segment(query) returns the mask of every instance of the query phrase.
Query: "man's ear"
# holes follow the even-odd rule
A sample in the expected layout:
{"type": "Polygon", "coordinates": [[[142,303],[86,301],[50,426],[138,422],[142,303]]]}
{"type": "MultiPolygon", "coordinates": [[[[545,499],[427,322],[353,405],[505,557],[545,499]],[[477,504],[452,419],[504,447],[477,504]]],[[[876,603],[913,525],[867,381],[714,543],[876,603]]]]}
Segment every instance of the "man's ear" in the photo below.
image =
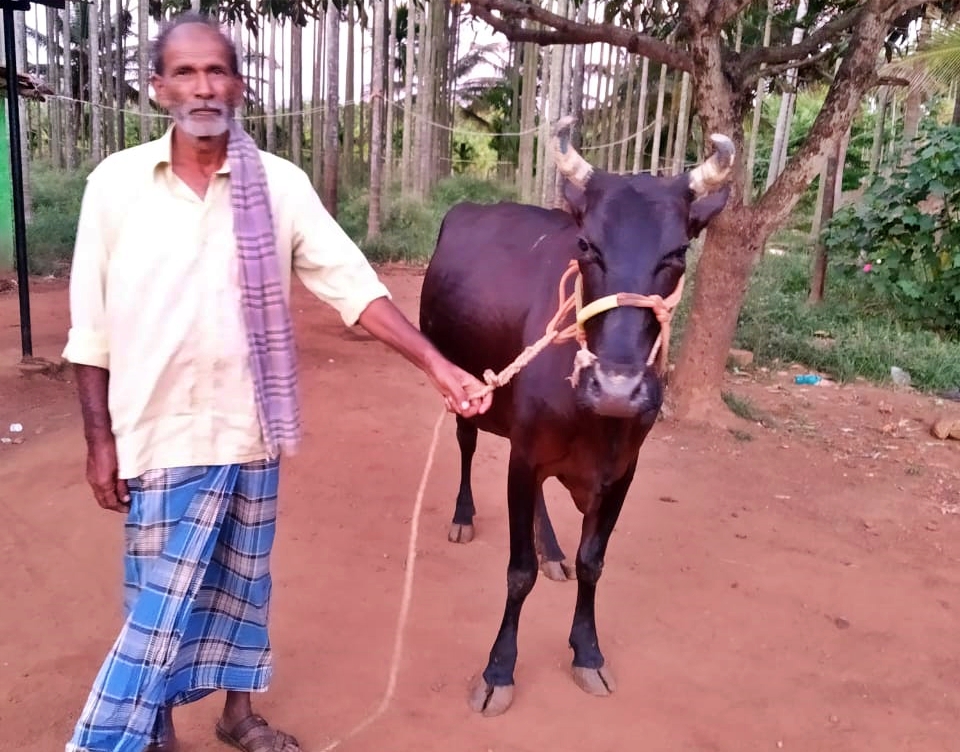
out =
{"type": "Polygon", "coordinates": [[[562,193],[568,207],[569,212],[574,218],[578,224],[581,224],[586,210],[586,198],[585,191],[572,183],[568,180],[564,178],[562,188],[562,193]]]}
{"type": "Polygon", "coordinates": [[[692,239],[698,236],[701,232],[724,207],[729,197],[731,185],[727,184],[715,192],[701,199],[695,200],[691,205],[688,223],[688,237],[692,239]]]}
{"type": "Polygon", "coordinates": [[[162,77],[155,73],[150,76],[149,82],[152,86],[155,92],[158,104],[165,109],[168,109],[168,102],[162,77]]]}
{"type": "Polygon", "coordinates": [[[231,104],[235,109],[239,109],[243,105],[244,99],[244,92],[245,86],[242,76],[238,75],[234,77],[234,83],[231,94],[231,104]]]}

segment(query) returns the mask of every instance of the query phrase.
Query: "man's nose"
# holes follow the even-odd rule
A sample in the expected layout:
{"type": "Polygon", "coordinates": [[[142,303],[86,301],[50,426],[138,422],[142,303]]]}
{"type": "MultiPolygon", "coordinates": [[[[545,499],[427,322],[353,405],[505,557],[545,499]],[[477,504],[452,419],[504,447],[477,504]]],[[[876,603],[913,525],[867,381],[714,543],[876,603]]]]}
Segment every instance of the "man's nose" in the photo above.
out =
{"type": "Polygon", "coordinates": [[[202,72],[197,77],[195,94],[196,98],[205,99],[213,98],[214,94],[208,76],[202,72]]]}

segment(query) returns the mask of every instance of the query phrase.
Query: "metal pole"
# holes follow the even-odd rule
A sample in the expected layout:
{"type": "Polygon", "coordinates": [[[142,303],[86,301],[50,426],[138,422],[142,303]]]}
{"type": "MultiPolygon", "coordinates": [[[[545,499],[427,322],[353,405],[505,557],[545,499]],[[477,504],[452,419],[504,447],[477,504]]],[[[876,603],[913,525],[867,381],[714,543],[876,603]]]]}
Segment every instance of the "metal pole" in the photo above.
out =
{"type": "Polygon", "coordinates": [[[14,8],[6,1],[3,5],[3,18],[6,59],[6,77],[13,203],[15,249],[19,290],[20,320],[22,351],[24,358],[32,357],[32,344],[29,299],[29,278],[27,262],[26,245],[25,210],[23,196],[23,182],[21,140],[19,113],[14,24],[14,8]]]}

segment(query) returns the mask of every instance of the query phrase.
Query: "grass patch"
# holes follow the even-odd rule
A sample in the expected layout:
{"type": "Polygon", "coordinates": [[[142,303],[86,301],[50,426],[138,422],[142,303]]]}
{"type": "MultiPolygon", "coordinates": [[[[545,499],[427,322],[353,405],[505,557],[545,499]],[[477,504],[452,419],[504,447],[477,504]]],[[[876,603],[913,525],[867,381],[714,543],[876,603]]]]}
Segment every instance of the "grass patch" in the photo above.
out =
{"type": "Polygon", "coordinates": [[[823,372],[840,381],[850,381],[859,375],[878,383],[890,383],[890,367],[897,366],[910,372],[913,385],[923,389],[944,389],[960,385],[960,342],[902,323],[885,303],[870,296],[866,287],[832,269],[828,273],[828,286],[824,302],[816,307],[806,303],[811,258],[808,250],[793,247],[783,256],[765,255],[757,265],[738,323],[735,346],[753,351],[758,364],[799,363],[810,369],[823,372]]]}
{"type": "Polygon", "coordinates": [[[69,270],[83,190],[90,167],[72,171],[57,170],[43,162],[33,162],[31,166],[30,183],[32,191],[33,215],[26,229],[28,268],[32,275],[55,275],[66,274],[69,270]]]}
{"type": "Polygon", "coordinates": [[[489,203],[516,198],[515,187],[481,180],[467,175],[458,175],[439,181],[425,200],[401,196],[398,186],[393,186],[385,199],[386,209],[379,238],[367,240],[368,193],[365,189],[353,191],[341,202],[338,220],[346,232],[361,248],[369,259],[376,262],[404,261],[426,263],[432,255],[443,216],[454,204],[467,201],[489,203]]]}

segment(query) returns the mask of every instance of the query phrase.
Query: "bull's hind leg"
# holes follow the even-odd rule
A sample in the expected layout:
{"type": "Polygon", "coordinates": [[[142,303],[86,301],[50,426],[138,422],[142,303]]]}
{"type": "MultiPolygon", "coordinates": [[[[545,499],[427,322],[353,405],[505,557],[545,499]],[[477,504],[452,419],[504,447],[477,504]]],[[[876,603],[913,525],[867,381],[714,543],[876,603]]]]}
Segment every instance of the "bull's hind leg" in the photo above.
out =
{"type": "Polygon", "coordinates": [[[542,486],[537,493],[535,513],[535,531],[536,549],[539,556],[540,570],[550,579],[556,581],[565,581],[576,577],[574,565],[567,560],[559,544],[547,511],[542,486]]]}
{"type": "Polygon", "coordinates": [[[461,456],[461,472],[460,485],[457,497],[454,515],[448,537],[449,541],[457,543],[468,543],[474,539],[474,529],[473,520],[475,513],[475,505],[472,491],[471,478],[472,462],[477,445],[478,431],[477,427],[460,416],[456,416],[456,434],[461,456]]]}
{"type": "Polygon", "coordinates": [[[569,643],[574,652],[572,667],[573,678],[579,687],[590,694],[604,696],[615,691],[614,679],[599,648],[595,616],[595,597],[597,584],[600,578],[608,542],[620,512],[635,471],[635,461],[621,479],[602,492],[598,503],[589,504],[584,516],[581,540],[576,562],[578,585],[578,593],[569,643]]]}
{"type": "Polygon", "coordinates": [[[470,704],[472,709],[487,716],[499,715],[508,709],[513,700],[514,674],[517,658],[517,639],[520,614],[524,601],[534,586],[538,574],[536,553],[534,543],[534,510],[538,485],[534,470],[522,459],[511,453],[508,474],[508,499],[510,542],[510,553],[507,575],[507,595],[504,613],[497,637],[490,653],[488,665],[471,689],[470,704]]]}

